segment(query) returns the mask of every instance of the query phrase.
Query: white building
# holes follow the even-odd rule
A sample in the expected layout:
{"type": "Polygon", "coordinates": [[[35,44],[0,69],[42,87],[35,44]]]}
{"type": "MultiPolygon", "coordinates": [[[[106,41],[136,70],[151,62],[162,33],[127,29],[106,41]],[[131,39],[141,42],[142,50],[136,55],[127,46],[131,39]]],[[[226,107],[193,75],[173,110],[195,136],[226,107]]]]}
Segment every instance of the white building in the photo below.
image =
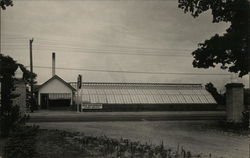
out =
{"type": "Polygon", "coordinates": [[[63,80],[63,79],[56,75],[53,76],[53,77],[48,80],[40,86],[39,87],[37,91],[38,93],[38,103],[41,109],[62,108],[68,107],[68,106],[72,105],[73,101],[73,97],[75,89],[69,84],[63,80]]]}

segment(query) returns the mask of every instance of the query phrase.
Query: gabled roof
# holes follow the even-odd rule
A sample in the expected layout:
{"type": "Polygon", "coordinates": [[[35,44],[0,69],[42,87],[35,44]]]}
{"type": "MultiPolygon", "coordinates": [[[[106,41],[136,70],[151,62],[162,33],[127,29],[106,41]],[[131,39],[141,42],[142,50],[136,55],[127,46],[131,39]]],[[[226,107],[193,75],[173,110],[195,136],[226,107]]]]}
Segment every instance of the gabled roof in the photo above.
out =
{"type": "Polygon", "coordinates": [[[38,91],[43,87],[49,83],[51,81],[55,79],[59,80],[61,82],[69,88],[74,91],[75,91],[75,88],[74,88],[68,83],[58,76],[56,75],[53,76],[53,77],[48,80],[38,87],[37,91],[38,91]]]}

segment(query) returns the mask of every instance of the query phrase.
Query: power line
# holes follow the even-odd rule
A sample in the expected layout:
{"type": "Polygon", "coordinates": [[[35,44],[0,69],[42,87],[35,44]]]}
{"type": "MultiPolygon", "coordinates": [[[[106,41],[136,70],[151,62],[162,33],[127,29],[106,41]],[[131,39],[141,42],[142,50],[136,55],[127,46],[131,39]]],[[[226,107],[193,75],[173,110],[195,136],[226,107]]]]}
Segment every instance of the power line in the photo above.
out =
{"type": "MultiPolygon", "coordinates": [[[[166,2],[176,2],[176,0],[137,0],[139,1],[150,2],[154,1],[153,2],[157,1],[166,2]]],[[[123,0],[71,0],[74,1],[96,1],[100,2],[111,1],[117,1],[115,2],[120,1],[125,1],[123,0]]],[[[21,2],[24,1],[35,1],[33,2],[38,1],[36,2],[43,1],[69,1],[67,0],[14,0],[17,1],[21,2]]],[[[135,1],[133,0],[131,0],[131,1],[135,1]]],[[[126,0],[128,1],[130,1],[128,0],[126,0]]]]}
{"type": "MultiPolygon", "coordinates": [[[[167,51],[165,50],[180,51],[194,51],[191,49],[174,49],[162,48],[158,48],[142,47],[129,46],[117,45],[108,44],[106,45],[102,45],[100,46],[106,47],[117,48],[122,49],[120,48],[127,49],[133,49],[152,50],[167,51]]],[[[50,43],[54,43],[62,45],[68,45],[72,45],[74,43],[75,46],[75,42],[73,42],[71,41],[73,40],[60,40],[50,39],[46,38],[36,37],[37,40],[43,42],[50,43]],[[66,42],[67,43],[62,43],[62,42],[66,42]],[[70,44],[70,42],[72,42],[72,43],[70,44]],[[61,42],[59,43],[56,42],[61,42]]],[[[25,40],[30,37],[25,37],[27,38],[23,38],[23,40],[25,40]]],[[[83,43],[78,43],[81,45],[83,45],[83,43]]],[[[20,37],[17,37],[17,39],[20,39],[20,37]]],[[[17,35],[20,36],[22,35],[17,35]]]]}
{"type": "MultiPolygon", "coordinates": [[[[133,55],[150,56],[168,56],[185,57],[192,57],[190,53],[190,55],[182,53],[175,53],[170,54],[164,53],[149,53],[145,52],[141,53],[137,51],[132,51],[126,50],[128,51],[120,50],[104,50],[106,49],[101,50],[88,48],[72,47],[56,47],[41,45],[34,47],[34,50],[38,50],[42,51],[46,50],[48,54],[49,53],[48,48],[49,48],[54,51],[56,50],[60,52],[60,49],[67,49],[62,51],[64,52],[67,51],[67,53],[72,53],[89,54],[95,53],[98,54],[107,54],[124,55],[133,55]],[[136,53],[131,53],[131,52],[135,52],[136,53]],[[119,52],[121,53],[116,53],[119,52]]],[[[16,45],[17,46],[20,48],[13,48],[13,47],[10,49],[17,49],[15,50],[22,49],[28,49],[26,45],[16,45]],[[22,46],[20,47],[18,46],[22,46]]],[[[34,53],[38,53],[40,52],[36,52],[34,53]]],[[[45,51],[44,53],[46,53],[45,51]]]]}
{"type": "MultiPolygon", "coordinates": [[[[133,47],[115,46],[104,46],[107,48],[104,48],[101,50],[110,49],[110,48],[116,51],[132,51],[130,50],[138,51],[159,51],[157,52],[166,51],[170,51],[183,52],[194,51],[190,49],[170,49],[166,48],[162,49],[158,48],[152,48],[144,47],[146,48],[140,47],[133,47]]],[[[77,49],[75,48],[87,49],[96,49],[94,48],[90,48],[86,47],[82,48],[84,47],[81,45],[73,45],[68,43],[66,44],[60,43],[56,44],[46,43],[43,43],[39,44],[34,45],[36,46],[48,47],[63,48],[70,48],[77,49]],[[65,46],[60,46],[63,45],[65,46]],[[66,47],[69,46],[71,47],[66,47]]],[[[8,46],[27,46],[23,43],[19,43],[7,42],[2,42],[3,45],[8,46]]],[[[104,47],[103,45],[102,47],[104,47]]]]}
{"type": "MultiPolygon", "coordinates": [[[[158,51],[158,52],[162,51],[166,52],[164,51],[185,51],[185,52],[189,51],[193,51],[194,50],[182,49],[164,49],[148,48],[144,48],[130,47],[129,49],[129,47],[125,49],[122,47],[123,48],[115,47],[111,49],[108,47],[105,48],[102,48],[102,50],[112,50],[112,49],[116,51],[132,51],[130,50],[139,51],[158,51]]],[[[41,43],[43,44],[37,44],[34,46],[43,47],[48,47],[63,48],[67,48],[80,49],[97,50],[96,48],[92,48],[84,47],[83,49],[83,46],[66,44],[56,45],[58,44],[45,44],[41,43]],[[62,45],[67,45],[65,46],[60,46],[62,45]]],[[[21,43],[16,43],[10,42],[12,43],[1,42],[6,46],[26,46],[25,44],[21,43]]]]}
{"type": "MultiPolygon", "coordinates": [[[[49,42],[54,40],[52,40],[44,38],[37,38],[39,42],[39,40],[43,41],[42,44],[36,44],[34,50],[38,50],[44,51],[45,48],[48,52],[48,48],[50,48],[50,51],[57,51],[59,52],[66,51],[65,49],[67,49],[70,51],[66,53],[93,54],[93,53],[98,54],[104,54],[125,55],[129,55],[150,56],[164,56],[185,57],[192,57],[191,52],[190,54],[184,53],[179,53],[182,52],[192,51],[194,50],[182,49],[177,49],[157,48],[139,47],[117,46],[111,45],[107,46],[112,48],[107,48],[101,49],[102,48],[97,49],[93,48],[87,48],[85,47],[83,48],[76,45],[72,45],[67,42],[66,44],[49,42]],[[168,51],[175,52],[170,54],[165,52],[170,52],[168,51]],[[47,44],[43,44],[44,41],[47,44]],[[59,46],[56,44],[60,44],[59,46]],[[154,53],[151,52],[154,51],[154,53]]],[[[7,49],[27,49],[27,45],[22,43],[10,42],[3,42],[4,46],[14,46],[7,49]]],[[[19,40],[20,38],[21,37],[16,38],[19,40]]],[[[59,41],[61,40],[57,40],[55,41],[59,41]]]]}
{"type": "Polygon", "coordinates": [[[7,37],[3,35],[2,35],[6,41],[6,39],[9,40],[27,40],[27,38],[21,37],[7,37]]]}
{"type": "MultiPolygon", "coordinates": [[[[189,58],[193,57],[190,55],[191,56],[186,55],[170,54],[157,54],[141,53],[121,53],[105,52],[92,51],[84,52],[79,50],[77,51],[78,50],[73,50],[72,52],[72,50],[68,52],[60,52],[63,53],[69,53],[67,54],[71,53],[84,54],[98,54],[98,55],[102,54],[106,55],[110,54],[117,55],[125,55],[140,56],[155,56],[170,57],[170,56],[177,57],[189,57],[187,58],[191,57],[189,58]]],[[[35,50],[44,51],[44,49],[39,49],[35,48],[37,49],[32,49],[35,50]]],[[[40,54],[40,52],[39,52],[35,52],[33,53],[40,54]]],[[[22,50],[26,50],[29,48],[26,48],[22,50]]],[[[46,53],[52,53],[50,52],[43,52],[46,53]]],[[[59,50],[55,51],[58,52],[58,51],[59,50]]]]}
{"type": "MultiPolygon", "coordinates": [[[[107,55],[111,55],[109,54],[116,55],[124,55],[139,56],[153,56],[157,57],[155,56],[164,57],[181,57],[192,58],[191,54],[190,56],[177,55],[173,54],[162,55],[160,54],[139,54],[133,53],[135,54],[129,53],[120,53],[104,52],[87,52],[75,51],[71,51],[69,52],[61,52],[64,53],[69,53],[67,54],[71,53],[76,54],[74,53],[79,54],[96,54],[101,55],[99,54],[107,55]]],[[[35,52],[33,53],[40,54],[39,52],[35,52]]],[[[49,54],[52,52],[46,52],[44,53],[49,53],[49,54]]],[[[38,50],[40,49],[32,49],[34,50],[38,50]]],[[[42,50],[40,48],[41,52],[42,50]]],[[[56,52],[58,52],[57,50],[56,52]]]]}
{"type": "MultiPolygon", "coordinates": [[[[142,47],[128,46],[114,45],[108,44],[106,45],[100,45],[103,47],[107,47],[119,49],[126,49],[141,50],[147,50],[162,51],[166,51],[170,50],[175,51],[194,51],[190,49],[176,49],[162,48],[158,48],[146,47],[142,47]]],[[[49,43],[58,44],[55,42],[53,42],[46,40],[45,43],[49,43]]],[[[70,43],[60,43],[59,44],[67,45],[70,43]]],[[[42,44],[44,42],[43,40],[42,44]]]]}
{"type": "MultiPolygon", "coordinates": [[[[213,75],[222,76],[231,76],[230,74],[226,74],[212,73],[196,73],[180,72],[177,73],[173,72],[155,72],[139,71],[127,71],[113,70],[97,69],[78,68],[68,68],[62,67],[58,67],[55,69],[66,70],[73,70],[84,71],[97,72],[101,72],[118,73],[128,73],[145,74],[157,74],[161,75],[159,74],[166,75],[197,75],[195,76],[199,75],[203,75],[210,76],[208,75],[215,76],[213,75]]],[[[35,68],[50,69],[53,67],[43,66],[34,66],[35,68]]]]}

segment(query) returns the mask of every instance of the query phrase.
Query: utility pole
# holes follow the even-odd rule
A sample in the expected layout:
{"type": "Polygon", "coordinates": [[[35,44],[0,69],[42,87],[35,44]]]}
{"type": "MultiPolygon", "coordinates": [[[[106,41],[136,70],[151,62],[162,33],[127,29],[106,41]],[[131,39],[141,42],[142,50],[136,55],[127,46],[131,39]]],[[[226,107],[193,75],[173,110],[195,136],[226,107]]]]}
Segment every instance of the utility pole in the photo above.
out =
{"type": "Polygon", "coordinates": [[[1,39],[1,23],[2,25],[1,12],[2,8],[0,8],[0,55],[2,53],[1,50],[1,44],[2,46],[1,39]]]}
{"type": "MultiPolygon", "coordinates": [[[[248,27],[248,33],[247,31],[248,35],[248,38],[247,36],[248,42],[248,48],[247,46],[248,50],[248,54],[247,57],[248,61],[247,59],[248,67],[248,74],[249,80],[248,78],[249,83],[249,87],[248,87],[250,90],[250,28],[248,27]]],[[[250,0],[248,0],[248,20],[247,18],[248,22],[248,26],[250,24],[250,0]]],[[[249,154],[249,158],[250,158],[250,152],[249,154]]],[[[250,125],[249,126],[250,128],[250,125]]]]}
{"type": "MultiPolygon", "coordinates": [[[[248,50],[248,62],[247,60],[248,65],[248,69],[249,81],[248,79],[249,83],[249,87],[248,87],[250,90],[250,29],[248,26],[248,39],[247,37],[248,41],[248,48],[247,46],[248,50]]],[[[250,13],[250,8],[249,10],[250,6],[250,0],[248,0],[248,17],[247,21],[248,19],[248,24],[250,24],[250,15],[249,17],[250,13]]],[[[249,158],[250,158],[250,136],[249,138],[249,158]]],[[[249,129],[250,127],[250,123],[249,124],[249,129]]],[[[250,121],[250,117],[249,120],[250,121]]]]}
{"type": "MultiPolygon", "coordinates": [[[[33,89],[33,76],[31,76],[31,81],[30,85],[31,89],[31,93],[30,108],[31,112],[33,112],[34,108],[34,104],[33,106],[34,102],[33,89]]],[[[32,75],[33,73],[33,63],[32,52],[32,48],[33,38],[30,40],[29,41],[30,55],[30,69],[32,75]]]]}

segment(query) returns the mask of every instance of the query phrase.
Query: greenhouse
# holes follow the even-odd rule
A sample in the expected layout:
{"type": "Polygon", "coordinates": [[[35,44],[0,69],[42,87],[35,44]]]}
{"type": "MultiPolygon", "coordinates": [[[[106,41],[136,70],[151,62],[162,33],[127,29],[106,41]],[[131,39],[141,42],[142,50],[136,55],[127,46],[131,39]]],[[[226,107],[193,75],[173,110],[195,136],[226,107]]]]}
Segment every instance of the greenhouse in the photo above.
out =
{"type": "MultiPolygon", "coordinates": [[[[81,89],[78,90],[75,96],[75,101],[81,104],[84,109],[89,109],[85,107],[93,108],[108,110],[148,110],[205,110],[213,108],[217,105],[216,102],[209,92],[206,91],[204,87],[200,84],[177,84],[155,83],[102,83],[86,82],[82,84],[81,89]]],[[[71,83],[74,88],[77,84],[71,83]]]]}

